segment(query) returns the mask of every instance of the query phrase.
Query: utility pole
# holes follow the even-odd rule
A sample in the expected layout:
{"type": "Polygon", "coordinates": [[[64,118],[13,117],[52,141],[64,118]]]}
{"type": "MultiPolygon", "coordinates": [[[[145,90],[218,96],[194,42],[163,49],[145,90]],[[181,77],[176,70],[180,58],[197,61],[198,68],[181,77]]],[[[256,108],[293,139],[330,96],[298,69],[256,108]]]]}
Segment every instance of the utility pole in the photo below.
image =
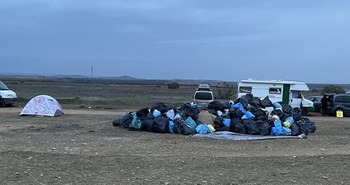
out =
{"type": "Polygon", "coordinates": [[[91,78],[93,78],[93,66],[91,66],[91,78]]]}

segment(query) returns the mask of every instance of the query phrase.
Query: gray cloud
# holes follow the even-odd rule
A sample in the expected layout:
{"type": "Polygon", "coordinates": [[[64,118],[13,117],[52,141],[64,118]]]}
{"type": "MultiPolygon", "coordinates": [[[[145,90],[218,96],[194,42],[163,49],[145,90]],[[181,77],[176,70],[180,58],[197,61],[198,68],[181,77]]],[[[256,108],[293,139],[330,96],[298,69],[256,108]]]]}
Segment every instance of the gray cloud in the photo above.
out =
{"type": "Polygon", "coordinates": [[[329,1],[324,0],[296,1],[283,1],[277,0],[261,1],[225,0],[215,1],[203,0],[199,1],[169,0],[165,1],[155,0],[146,1],[132,0],[127,1],[105,0],[100,2],[93,0],[2,0],[0,4],[0,65],[16,62],[17,66],[8,66],[0,71],[19,73],[24,72],[18,66],[28,66],[24,69],[41,74],[89,74],[89,66],[94,65],[96,69],[96,75],[106,75],[110,76],[129,75],[141,78],[189,78],[214,79],[232,81],[245,78],[282,79],[293,79],[311,82],[329,82],[348,83],[346,78],[338,78],[339,74],[346,72],[348,56],[347,51],[349,47],[349,12],[350,2],[345,0],[329,1]],[[330,75],[324,76],[319,72],[327,70],[330,75]],[[33,69],[32,64],[42,67],[33,69]],[[323,67],[328,64],[333,67],[323,67]],[[85,66],[86,71],[80,69],[85,66]]]}

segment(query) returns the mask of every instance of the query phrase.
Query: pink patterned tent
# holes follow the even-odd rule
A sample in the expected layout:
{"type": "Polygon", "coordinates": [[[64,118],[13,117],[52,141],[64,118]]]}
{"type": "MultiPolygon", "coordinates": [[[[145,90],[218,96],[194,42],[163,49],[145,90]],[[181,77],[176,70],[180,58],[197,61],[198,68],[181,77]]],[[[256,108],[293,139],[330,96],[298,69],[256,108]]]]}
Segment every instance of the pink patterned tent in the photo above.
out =
{"type": "Polygon", "coordinates": [[[60,116],[64,114],[60,104],[59,103],[56,99],[50,96],[46,95],[38,95],[30,100],[23,109],[20,114],[21,115],[43,116],[50,116],[48,117],[60,116]]]}

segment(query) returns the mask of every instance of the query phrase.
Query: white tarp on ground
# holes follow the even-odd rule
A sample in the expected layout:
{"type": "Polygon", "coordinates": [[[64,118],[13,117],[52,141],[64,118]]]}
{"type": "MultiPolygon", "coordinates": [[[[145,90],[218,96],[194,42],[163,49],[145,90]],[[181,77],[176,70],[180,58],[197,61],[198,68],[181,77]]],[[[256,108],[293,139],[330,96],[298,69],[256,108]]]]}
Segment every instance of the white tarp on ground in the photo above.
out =
{"type": "Polygon", "coordinates": [[[261,140],[280,139],[305,139],[307,138],[305,134],[303,134],[296,136],[269,136],[253,135],[241,134],[232,132],[224,131],[219,131],[209,134],[195,134],[194,137],[205,138],[223,139],[226,140],[235,140],[239,141],[244,140],[261,140]]]}
{"type": "Polygon", "coordinates": [[[50,96],[46,95],[38,95],[30,100],[23,109],[20,114],[21,115],[43,116],[50,116],[48,117],[60,116],[64,114],[60,104],[59,103],[56,99],[50,96]]]}

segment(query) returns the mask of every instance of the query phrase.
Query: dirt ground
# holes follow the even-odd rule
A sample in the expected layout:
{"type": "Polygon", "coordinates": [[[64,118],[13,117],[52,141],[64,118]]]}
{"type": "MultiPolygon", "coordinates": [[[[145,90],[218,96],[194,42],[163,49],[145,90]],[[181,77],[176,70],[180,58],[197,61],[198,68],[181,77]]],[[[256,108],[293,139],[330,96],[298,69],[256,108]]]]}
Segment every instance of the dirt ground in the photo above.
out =
{"type": "Polygon", "coordinates": [[[54,118],[40,117],[19,116],[20,108],[14,107],[0,108],[0,184],[130,184],[305,184],[350,184],[350,118],[344,118],[326,117],[315,114],[308,117],[316,123],[317,129],[315,133],[310,134],[307,139],[291,139],[248,141],[233,141],[204,138],[196,138],[189,136],[129,131],[112,125],[113,120],[125,114],[125,110],[67,109],[64,116],[54,118]]]}

